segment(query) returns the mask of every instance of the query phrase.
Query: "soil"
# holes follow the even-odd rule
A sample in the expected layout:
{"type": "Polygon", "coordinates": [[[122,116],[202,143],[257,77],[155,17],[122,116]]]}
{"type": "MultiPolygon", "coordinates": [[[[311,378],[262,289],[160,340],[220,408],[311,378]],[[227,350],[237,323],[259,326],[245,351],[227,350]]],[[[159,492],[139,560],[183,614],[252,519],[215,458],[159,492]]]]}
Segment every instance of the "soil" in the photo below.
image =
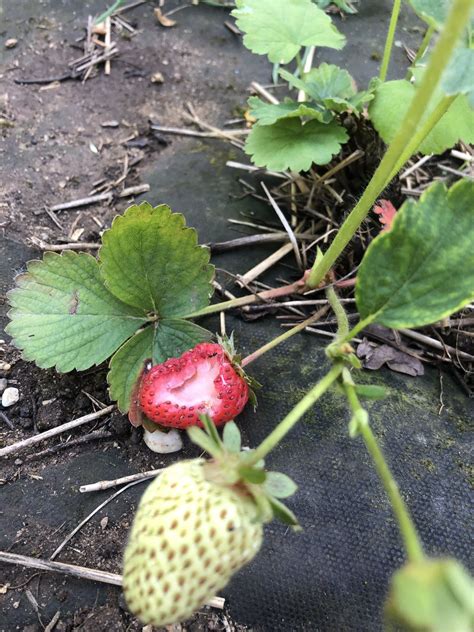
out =
{"type": "MultiPolygon", "coordinates": [[[[68,242],[74,229],[83,229],[80,241],[97,241],[114,216],[132,203],[130,199],[57,213],[60,229],[43,208],[88,195],[100,179],[114,180],[121,175],[126,154],[132,164],[125,186],[148,183],[152,189],[144,198],[154,204],[164,202],[185,213],[189,224],[198,227],[202,241],[230,239],[227,220],[242,213],[265,217],[269,209],[255,200],[242,198],[236,174],[224,168],[225,160],[243,157],[227,145],[152,133],[149,122],[184,128],[183,103],[192,102],[202,119],[220,127],[244,106],[250,81],[269,81],[269,67],[265,59],[251,55],[224,25],[227,11],[202,5],[176,12],[177,27],[167,29],[156,24],[151,1],[126,14],[139,34],[119,40],[120,55],[112,63],[111,76],[98,75],[83,83],[74,79],[42,85],[16,85],[13,79],[61,76],[70,60],[81,54],[75,48],[90,14],[98,14],[108,3],[67,0],[10,2],[0,0],[2,52],[0,116],[10,123],[2,127],[0,223],[1,230],[0,313],[2,327],[6,322],[6,292],[27,260],[40,256],[37,239],[51,243],[68,242]],[[18,38],[16,48],[3,50],[3,40],[18,38]],[[159,71],[164,76],[163,84],[151,83],[151,76],[159,71]],[[117,120],[118,127],[104,127],[105,122],[117,120]]],[[[78,494],[79,485],[155,468],[174,461],[176,456],[158,458],[143,445],[140,429],[133,429],[122,415],[115,413],[86,427],[88,434],[100,430],[104,437],[71,447],[64,444],[86,434],[82,429],[1,462],[0,549],[46,560],[74,527],[115,490],[90,494],[78,494]]],[[[42,630],[57,612],[61,613],[55,631],[146,630],[128,613],[119,589],[17,567],[0,567],[0,632],[42,630]],[[38,601],[37,613],[26,590],[38,601]]],[[[64,376],[23,361],[4,335],[0,359],[12,366],[0,375],[20,391],[20,402],[4,412],[13,425],[13,431],[0,419],[0,445],[6,445],[88,413],[108,401],[105,366],[64,376]]],[[[126,534],[144,485],[136,485],[110,503],[82,528],[57,560],[119,573],[126,534]]],[[[257,594],[258,582],[250,574],[223,592],[235,610],[205,610],[173,631],[223,630],[336,629],[331,622],[305,620],[275,623],[268,614],[268,625],[245,613],[245,603],[253,601],[244,579],[257,594]]],[[[348,66],[362,86],[376,73],[390,3],[366,2],[359,15],[337,25],[351,35],[346,53],[348,66]]],[[[469,413],[447,377],[444,398],[449,413],[437,440],[444,444],[456,441],[457,474],[463,491],[466,452],[461,439],[469,413]]],[[[244,354],[279,332],[278,323],[256,323],[246,330],[240,320],[229,317],[229,325],[236,327],[244,354]]],[[[213,262],[235,273],[250,268],[275,248],[262,246],[244,254],[219,255],[213,262]]],[[[268,377],[280,361],[280,376],[291,353],[296,362],[305,349],[305,341],[256,366],[256,371],[268,377]]],[[[324,367],[323,344],[315,341],[306,362],[303,382],[312,383],[324,367]]],[[[262,403],[262,418],[273,420],[276,398],[281,406],[281,384],[270,376],[267,400],[262,403]]],[[[246,444],[255,444],[267,432],[255,426],[250,413],[242,415],[242,430],[246,444]]],[[[400,29],[408,46],[420,36],[411,16],[403,15],[400,29]]],[[[306,385],[288,373],[284,397],[289,404],[306,385]]],[[[421,397],[422,402],[437,400],[438,376],[431,372],[421,397]]],[[[406,63],[402,48],[397,46],[391,71],[396,74],[406,63]]],[[[400,414],[414,404],[396,400],[400,414]]],[[[197,455],[197,448],[186,445],[184,456],[197,455]]],[[[333,51],[324,56],[325,61],[341,61],[333,51]]],[[[166,10],[180,6],[181,2],[166,0],[166,10]]],[[[272,537],[281,538],[284,532],[273,526],[272,537]]],[[[367,618],[366,630],[380,629],[367,618]]],[[[274,275],[289,271],[283,266],[277,266],[274,275]]],[[[204,323],[217,330],[215,318],[204,323]]],[[[302,436],[314,434],[309,423],[302,436]]],[[[422,423],[435,423],[429,415],[422,423]]],[[[330,594],[325,608],[332,608],[330,594]]]]}

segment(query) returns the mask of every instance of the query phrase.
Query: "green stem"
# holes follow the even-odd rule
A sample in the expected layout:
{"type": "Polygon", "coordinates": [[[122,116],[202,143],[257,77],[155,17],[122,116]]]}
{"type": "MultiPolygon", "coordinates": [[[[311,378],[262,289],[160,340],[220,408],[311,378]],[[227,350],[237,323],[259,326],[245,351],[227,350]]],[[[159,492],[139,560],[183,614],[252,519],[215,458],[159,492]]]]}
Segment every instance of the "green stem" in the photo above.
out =
{"type": "Polygon", "coordinates": [[[401,0],[394,0],[390,22],[386,40],[382,62],[379,75],[380,81],[385,81],[390,61],[394,38],[398,20],[401,6],[401,0]]]}
{"type": "Polygon", "coordinates": [[[326,296],[331,307],[336,317],[338,327],[337,330],[337,340],[343,339],[348,335],[349,331],[349,322],[344,308],[333,286],[329,286],[326,290],[326,296]]]}
{"type": "Polygon", "coordinates": [[[428,47],[432,37],[435,31],[435,26],[429,26],[424,36],[419,48],[413,61],[412,66],[415,66],[417,62],[421,59],[425,52],[428,47]]]}
{"type": "Polygon", "coordinates": [[[243,359],[240,366],[244,367],[254,361],[268,351],[272,349],[289,338],[303,330],[322,317],[327,311],[329,307],[325,306],[307,319],[295,326],[285,332],[264,345],[243,359]]]}
{"type": "MultiPolygon", "coordinates": [[[[378,442],[367,421],[364,423],[359,423],[358,430],[362,436],[368,451],[371,456],[380,479],[389,498],[395,517],[396,517],[408,557],[410,561],[414,562],[422,560],[424,556],[419,537],[412,519],[406,504],[401,495],[397,484],[388,466],[378,442]]],[[[354,415],[363,412],[366,420],[368,416],[359,401],[356,393],[354,384],[350,384],[346,382],[344,386],[350,407],[354,415]]]]}
{"type": "Polygon", "coordinates": [[[458,95],[453,96],[444,96],[440,101],[437,107],[432,112],[408,144],[393,170],[387,180],[384,187],[385,188],[401,169],[404,165],[422,144],[425,139],[449,108],[458,95]]]}
{"type": "Polygon", "coordinates": [[[249,465],[253,465],[263,458],[276,446],[301,418],[314,404],[330,387],[337,379],[344,368],[342,364],[335,364],[331,369],[305,396],[276,427],[252,453],[251,457],[248,462],[249,465]]]}
{"type": "Polygon", "coordinates": [[[354,326],[352,330],[348,331],[345,337],[340,340],[341,343],[348,342],[353,338],[361,331],[375,320],[377,314],[373,314],[361,320],[354,326]]]}
{"type": "Polygon", "coordinates": [[[299,51],[296,57],[297,67],[298,71],[297,76],[303,77],[304,71],[302,59],[300,54],[299,51]]]}
{"type": "Polygon", "coordinates": [[[116,0],[115,3],[95,20],[94,24],[99,24],[106,20],[109,17],[119,8],[123,1],[124,0],[116,0]]]}
{"type": "Polygon", "coordinates": [[[311,287],[317,287],[351,239],[369,212],[378,197],[385,187],[390,175],[404,154],[407,146],[415,134],[444,70],[450,61],[451,54],[468,20],[471,9],[474,4],[474,0],[455,0],[440,38],[434,50],[420,86],[411,102],[406,115],[395,137],[359,201],[340,228],[335,238],[321,260],[313,267],[306,284],[311,287]]]}

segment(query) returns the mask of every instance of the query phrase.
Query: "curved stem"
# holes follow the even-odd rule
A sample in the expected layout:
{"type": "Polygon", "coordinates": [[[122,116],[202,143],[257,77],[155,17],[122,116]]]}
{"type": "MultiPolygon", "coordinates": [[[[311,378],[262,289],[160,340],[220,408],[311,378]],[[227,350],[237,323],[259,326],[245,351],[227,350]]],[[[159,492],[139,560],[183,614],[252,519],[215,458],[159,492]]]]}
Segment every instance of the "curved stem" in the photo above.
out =
{"type": "Polygon", "coordinates": [[[387,180],[405,152],[405,148],[410,142],[417,132],[417,128],[425,114],[426,109],[444,71],[450,60],[452,52],[467,22],[471,9],[474,5],[474,0],[455,0],[440,38],[434,50],[420,86],[411,102],[406,115],[399,130],[359,201],[340,228],[335,238],[321,260],[313,267],[307,281],[307,285],[311,287],[317,287],[333,265],[369,212],[377,198],[386,186],[387,180]]]}
{"type": "Polygon", "coordinates": [[[310,317],[297,325],[293,327],[264,345],[243,359],[241,363],[242,368],[246,366],[260,357],[265,353],[312,324],[320,319],[328,310],[328,306],[327,305],[323,307],[310,317]]]}
{"type": "Polygon", "coordinates": [[[349,322],[344,308],[333,286],[329,286],[326,290],[326,295],[329,303],[336,317],[337,323],[337,340],[343,339],[348,335],[349,331],[349,322]]]}
{"type": "Polygon", "coordinates": [[[276,427],[252,453],[247,463],[253,465],[263,458],[276,446],[301,418],[314,404],[330,387],[339,377],[343,369],[343,365],[338,363],[334,365],[331,369],[305,396],[276,427]]]}
{"type": "Polygon", "coordinates": [[[380,81],[385,81],[390,61],[394,38],[401,6],[401,0],[394,0],[390,22],[385,45],[379,76],[380,81]]]}
{"type": "Polygon", "coordinates": [[[418,49],[412,65],[413,67],[421,59],[425,52],[428,47],[432,37],[435,31],[435,26],[429,26],[418,49]]]}
{"type": "MultiPolygon", "coordinates": [[[[380,479],[388,496],[399,527],[409,560],[413,562],[422,560],[424,556],[420,540],[414,524],[406,504],[401,495],[397,484],[386,462],[384,455],[380,448],[377,440],[367,422],[358,424],[358,430],[362,436],[368,451],[371,456],[380,479]]],[[[360,403],[357,396],[354,385],[345,383],[344,386],[349,404],[353,413],[362,412],[366,413],[360,403]]]]}

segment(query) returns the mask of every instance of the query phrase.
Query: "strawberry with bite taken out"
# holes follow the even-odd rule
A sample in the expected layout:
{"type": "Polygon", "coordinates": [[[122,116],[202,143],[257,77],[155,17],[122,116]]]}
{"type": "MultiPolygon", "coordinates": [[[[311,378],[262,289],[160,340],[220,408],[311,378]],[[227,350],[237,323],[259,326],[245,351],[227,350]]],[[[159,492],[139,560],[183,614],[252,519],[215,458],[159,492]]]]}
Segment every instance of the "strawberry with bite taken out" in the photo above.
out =
{"type": "Polygon", "coordinates": [[[238,365],[233,363],[229,354],[220,344],[210,343],[201,343],[177,358],[172,358],[144,373],[140,383],[138,398],[140,409],[148,419],[162,426],[182,429],[200,424],[199,415],[208,414],[217,426],[221,425],[231,420],[243,410],[249,398],[249,387],[245,375],[238,365]]]}

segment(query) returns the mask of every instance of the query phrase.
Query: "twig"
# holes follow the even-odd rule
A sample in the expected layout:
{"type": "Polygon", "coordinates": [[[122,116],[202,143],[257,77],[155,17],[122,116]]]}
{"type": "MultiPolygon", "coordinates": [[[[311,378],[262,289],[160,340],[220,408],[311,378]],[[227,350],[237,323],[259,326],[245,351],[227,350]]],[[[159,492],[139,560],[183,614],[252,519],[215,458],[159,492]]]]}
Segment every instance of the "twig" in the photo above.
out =
{"type": "Polygon", "coordinates": [[[134,481],[139,481],[154,477],[163,471],[164,467],[159,469],[157,469],[135,474],[122,477],[110,480],[105,480],[90,484],[80,486],[79,491],[83,493],[106,490],[107,489],[134,481]]]}
{"type": "Polygon", "coordinates": [[[104,439],[113,437],[114,433],[98,430],[69,441],[63,442],[39,452],[35,452],[27,456],[25,460],[30,461],[54,454],[59,451],[96,440],[104,439]]]}
{"type": "Polygon", "coordinates": [[[96,249],[100,248],[101,244],[92,242],[71,242],[63,244],[49,244],[38,238],[33,236],[30,239],[31,242],[42,250],[46,250],[56,252],[67,250],[75,250],[96,249]]]}
{"type": "Polygon", "coordinates": [[[272,207],[274,209],[287,233],[294,250],[296,260],[299,268],[302,269],[303,265],[297,241],[293,231],[280,208],[279,208],[274,199],[270,193],[264,182],[260,182],[262,187],[269,200],[272,207]]]}
{"type": "MultiPolygon", "coordinates": [[[[69,564],[38,559],[12,553],[0,551],[0,562],[48,571],[57,572],[80,578],[116,586],[122,586],[122,576],[114,573],[69,564]]],[[[206,605],[218,609],[223,609],[225,603],[225,599],[221,597],[213,597],[206,605]]]]}
{"type": "MultiPolygon", "coordinates": [[[[110,52],[111,42],[111,19],[109,15],[105,21],[105,30],[106,28],[105,36],[105,40],[106,52],[110,52]]],[[[105,62],[105,66],[104,71],[105,75],[110,75],[111,69],[111,62],[109,58],[105,62]]]]}
{"type": "Polygon", "coordinates": [[[400,175],[400,179],[404,179],[406,178],[414,172],[425,163],[432,158],[432,155],[427,155],[425,156],[424,156],[419,160],[400,175]]]}
{"type": "Polygon", "coordinates": [[[81,417],[39,434],[33,436],[6,447],[0,449],[0,457],[16,453],[40,442],[44,440],[75,428],[104,416],[115,410],[115,405],[110,405],[108,407],[81,417]]]}
{"type": "Polygon", "coordinates": [[[129,197],[134,195],[138,195],[150,191],[150,184],[140,184],[142,185],[137,185],[125,188],[119,193],[119,197],[122,198],[129,197]]]}
{"type": "Polygon", "coordinates": [[[398,331],[402,334],[428,346],[441,351],[450,353],[460,358],[470,361],[474,361],[474,356],[464,351],[458,350],[451,346],[443,343],[419,332],[408,329],[399,329],[398,331]]]}
{"type": "Polygon", "coordinates": [[[290,174],[286,172],[281,172],[269,171],[263,168],[234,161],[227,161],[225,166],[232,168],[244,170],[250,172],[258,172],[277,178],[287,180],[291,178],[290,174]]]}
{"type": "Polygon", "coordinates": [[[283,258],[293,250],[293,246],[290,242],[282,246],[268,257],[241,276],[238,276],[239,284],[246,285],[255,279],[283,258]]]}
{"type": "MultiPolygon", "coordinates": [[[[223,242],[212,243],[208,244],[212,253],[223,252],[237,248],[255,245],[255,244],[281,242],[287,242],[289,238],[288,234],[283,232],[278,232],[276,233],[270,233],[247,235],[247,236],[223,242]]],[[[315,238],[313,237],[315,236],[304,233],[295,233],[295,237],[300,240],[309,241],[315,238]]]]}
{"type": "Polygon", "coordinates": [[[110,496],[102,503],[97,507],[70,532],[62,542],[55,550],[49,558],[52,562],[57,556],[88,521],[96,514],[101,510],[109,503],[129,488],[142,482],[144,479],[131,482],[127,485],[120,489],[110,496]]]}
{"type": "Polygon", "coordinates": [[[57,611],[51,620],[49,624],[45,627],[44,632],[52,632],[54,628],[58,622],[60,617],[60,611],[57,611]]]}
{"type": "Polygon", "coordinates": [[[50,211],[58,211],[74,209],[83,206],[94,204],[98,202],[105,201],[110,201],[114,198],[112,193],[104,193],[79,199],[64,203],[55,205],[50,207],[50,211]]]}
{"type": "Polygon", "coordinates": [[[262,85],[255,81],[252,81],[250,85],[253,91],[254,91],[258,94],[263,97],[268,101],[273,104],[278,104],[279,100],[262,86],[262,85]]]}
{"type": "Polygon", "coordinates": [[[7,416],[6,414],[1,411],[0,412],[0,419],[2,419],[11,430],[14,430],[14,426],[13,424],[7,416]]]}

